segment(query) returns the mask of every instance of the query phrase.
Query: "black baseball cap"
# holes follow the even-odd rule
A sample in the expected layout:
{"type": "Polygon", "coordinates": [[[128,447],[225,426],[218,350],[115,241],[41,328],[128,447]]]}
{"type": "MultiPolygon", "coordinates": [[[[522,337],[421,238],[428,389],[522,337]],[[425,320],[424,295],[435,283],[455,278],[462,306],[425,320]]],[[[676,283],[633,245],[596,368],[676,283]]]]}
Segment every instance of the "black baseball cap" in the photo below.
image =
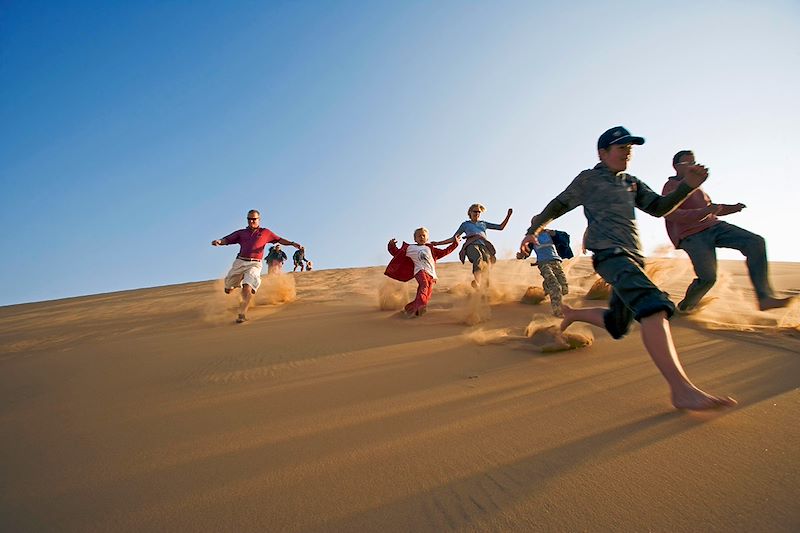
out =
{"type": "Polygon", "coordinates": [[[628,130],[620,125],[607,130],[599,137],[597,145],[598,149],[608,149],[610,145],[619,144],[630,144],[641,145],[645,143],[645,139],[641,137],[632,136],[628,130]]]}

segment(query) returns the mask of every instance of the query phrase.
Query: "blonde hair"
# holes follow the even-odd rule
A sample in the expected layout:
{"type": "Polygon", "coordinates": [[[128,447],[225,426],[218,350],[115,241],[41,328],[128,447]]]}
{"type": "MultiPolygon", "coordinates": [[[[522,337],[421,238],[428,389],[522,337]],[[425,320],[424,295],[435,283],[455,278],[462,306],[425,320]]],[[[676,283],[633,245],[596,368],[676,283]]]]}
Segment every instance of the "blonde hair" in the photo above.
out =
{"type": "Polygon", "coordinates": [[[467,211],[468,216],[469,216],[469,212],[474,209],[478,209],[481,213],[485,212],[486,208],[481,204],[477,203],[470,205],[467,211]]]}
{"type": "Polygon", "coordinates": [[[428,234],[429,234],[429,230],[427,228],[423,227],[418,227],[420,228],[415,229],[413,235],[414,238],[416,239],[418,233],[420,232],[424,232],[428,234]]]}

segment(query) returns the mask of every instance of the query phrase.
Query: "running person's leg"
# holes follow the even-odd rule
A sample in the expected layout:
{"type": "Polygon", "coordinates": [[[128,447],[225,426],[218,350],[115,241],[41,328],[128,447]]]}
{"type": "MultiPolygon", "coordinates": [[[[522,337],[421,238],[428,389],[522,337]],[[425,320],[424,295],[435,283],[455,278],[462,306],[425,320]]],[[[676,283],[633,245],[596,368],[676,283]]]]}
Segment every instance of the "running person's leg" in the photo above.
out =
{"type": "Polygon", "coordinates": [[[765,241],[763,237],[739,227],[725,222],[721,222],[709,229],[715,231],[716,242],[719,247],[729,248],[738,250],[745,256],[749,276],[757,296],[760,310],[784,307],[789,304],[792,298],[776,298],[768,278],[768,264],[765,241]]]}
{"type": "Polygon", "coordinates": [[[561,286],[554,271],[554,261],[539,263],[538,266],[543,279],[543,289],[545,293],[549,295],[551,302],[551,306],[554,316],[563,317],[562,308],[562,299],[561,286]]]}
{"type": "Polygon", "coordinates": [[[678,305],[678,310],[682,312],[690,312],[695,308],[702,298],[713,286],[716,282],[717,274],[716,242],[712,227],[681,240],[679,245],[688,255],[692,263],[696,276],[687,289],[684,297],[678,305]]]}
{"type": "Polygon", "coordinates": [[[629,255],[612,255],[594,263],[596,271],[612,286],[611,308],[603,313],[600,308],[574,310],[563,305],[565,318],[562,324],[562,330],[575,321],[585,321],[595,325],[603,325],[617,339],[627,331],[626,317],[630,314],[640,322],[642,340],[651,358],[670,386],[672,406],[681,409],[702,410],[734,405],[736,401],[728,397],[718,397],[707,394],[692,383],[685,373],[672,340],[668,319],[674,310],[674,306],[664,293],[658,289],[646,275],[640,262],[629,255]],[[620,309],[620,304],[628,310],[620,309]]]}

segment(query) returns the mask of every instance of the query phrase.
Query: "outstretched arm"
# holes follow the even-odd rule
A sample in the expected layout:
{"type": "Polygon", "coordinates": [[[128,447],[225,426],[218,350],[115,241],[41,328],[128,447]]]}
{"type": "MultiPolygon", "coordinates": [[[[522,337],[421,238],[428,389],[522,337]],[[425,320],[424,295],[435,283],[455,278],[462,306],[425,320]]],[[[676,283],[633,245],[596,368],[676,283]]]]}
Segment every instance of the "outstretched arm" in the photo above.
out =
{"type": "Polygon", "coordinates": [[[736,213],[742,211],[747,206],[742,203],[732,204],[711,204],[717,206],[716,216],[723,216],[736,213]]]}
{"type": "Polygon", "coordinates": [[[563,203],[556,198],[547,204],[542,212],[534,216],[531,220],[531,225],[528,229],[525,236],[521,242],[520,247],[520,254],[526,258],[531,252],[530,244],[537,245],[538,241],[536,237],[547,224],[554,219],[564,214],[570,210],[568,206],[563,203]]]}
{"type": "Polygon", "coordinates": [[[277,242],[283,245],[290,246],[292,246],[298,249],[303,249],[303,246],[296,242],[287,240],[288,239],[279,238],[277,242]]]}
{"type": "Polygon", "coordinates": [[[689,165],[687,169],[685,177],[680,181],[675,189],[668,194],[663,196],[659,195],[653,191],[642,182],[639,183],[636,195],[636,206],[653,216],[660,217],[665,216],[671,213],[697,188],[708,178],[708,169],[702,165],[689,165]]]}
{"type": "Polygon", "coordinates": [[[434,241],[430,242],[431,245],[438,246],[450,244],[456,244],[459,242],[461,233],[459,230],[454,236],[448,239],[443,240],[439,241],[434,241]]]}
{"type": "Polygon", "coordinates": [[[443,242],[453,241],[446,248],[442,249],[432,249],[433,254],[435,259],[439,260],[438,259],[447,255],[453,251],[457,248],[460,240],[460,236],[458,235],[447,241],[440,241],[437,243],[429,243],[433,246],[439,246],[443,242]]]}
{"type": "MultiPolygon", "coordinates": [[[[663,217],[668,221],[681,224],[692,224],[702,221],[713,214],[718,214],[719,206],[710,202],[707,206],[696,208],[686,208],[681,205],[663,217]]],[[[674,192],[682,182],[676,179],[669,179],[662,189],[662,196],[667,196],[674,192]]]]}
{"type": "Polygon", "coordinates": [[[399,252],[399,248],[397,247],[397,243],[396,239],[392,238],[388,243],[387,247],[389,252],[392,256],[394,256],[399,252]]]}
{"type": "Polygon", "coordinates": [[[513,212],[513,208],[508,208],[506,216],[499,226],[499,230],[503,230],[506,226],[509,221],[511,216],[513,212]]]}
{"type": "Polygon", "coordinates": [[[224,238],[222,239],[212,240],[211,243],[212,246],[219,246],[226,245],[228,244],[224,238]]]}

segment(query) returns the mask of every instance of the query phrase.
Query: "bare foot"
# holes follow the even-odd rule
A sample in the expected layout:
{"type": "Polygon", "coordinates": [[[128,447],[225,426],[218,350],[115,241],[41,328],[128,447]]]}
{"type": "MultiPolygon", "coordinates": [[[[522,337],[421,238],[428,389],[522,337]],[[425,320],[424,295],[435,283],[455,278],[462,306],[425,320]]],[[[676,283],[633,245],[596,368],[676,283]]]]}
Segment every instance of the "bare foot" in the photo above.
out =
{"type": "Polygon", "coordinates": [[[696,411],[714,409],[737,405],[737,401],[731,397],[719,397],[710,395],[696,388],[690,388],[680,392],[673,391],[672,398],[672,404],[677,409],[695,410],[696,411]]]}
{"type": "Polygon", "coordinates": [[[563,333],[575,320],[575,310],[566,304],[562,303],[561,308],[563,319],[560,326],[560,329],[563,333]]]}
{"type": "Polygon", "coordinates": [[[779,298],[770,297],[759,300],[759,309],[762,311],[778,308],[782,308],[788,306],[793,298],[791,297],[783,298],[779,298]]]}

